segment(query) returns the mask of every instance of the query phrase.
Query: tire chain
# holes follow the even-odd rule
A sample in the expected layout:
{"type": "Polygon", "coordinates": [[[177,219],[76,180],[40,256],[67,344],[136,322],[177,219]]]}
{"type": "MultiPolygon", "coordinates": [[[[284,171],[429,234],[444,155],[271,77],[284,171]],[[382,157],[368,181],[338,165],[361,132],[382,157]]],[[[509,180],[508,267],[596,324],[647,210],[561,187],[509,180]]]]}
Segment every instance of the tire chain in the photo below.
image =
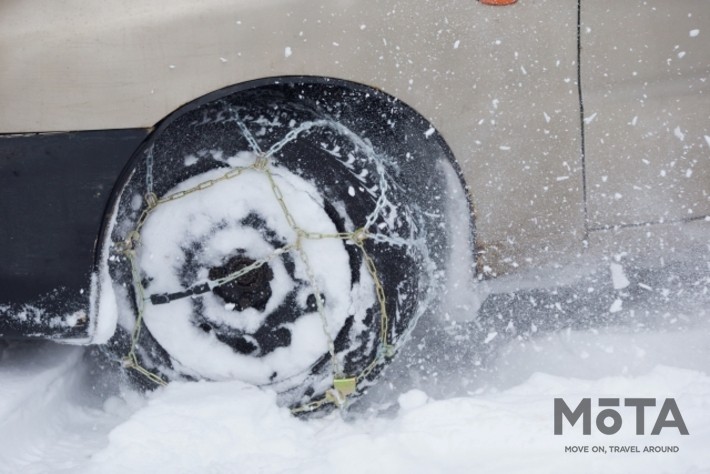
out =
{"type": "MultiPolygon", "coordinates": [[[[289,225],[297,236],[296,242],[277,249],[270,255],[222,278],[206,282],[210,289],[226,284],[269,262],[285,252],[296,250],[305,266],[310,284],[316,295],[320,294],[307,256],[301,245],[304,239],[336,239],[349,240],[359,248],[362,253],[368,272],[373,280],[381,315],[379,343],[376,355],[369,365],[357,376],[347,376],[341,372],[335,352],[334,342],[328,330],[323,299],[316,297],[317,308],[328,343],[328,350],[331,357],[333,374],[333,385],[321,399],[290,409],[294,414],[313,411],[326,404],[332,404],[341,409],[347,405],[347,397],[356,391],[358,383],[364,380],[382,360],[394,356],[395,348],[388,340],[388,318],[384,288],[378,275],[374,261],[367,252],[364,245],[366,239],[399,246],[411,245],[411,240],[367,232],[387,204],[386,192],[389,188],[382,163],[376,163],[380,178],[379,185],[380,196],[372,213],[368,215],[365,226],[354,231],[328,234],[305,231],[296,223],[286,204],[283,194],[274,179],[269,160],[287,144],[315,127],[327,127],[353,135],[346,127],[323,120],[305,122],[289,133],[263,153],[258,144],[236,111],[232,110],[235,120],[253,152],[257,154],[257,158],[251,166],[233,168],[220,177],[202,182],[191,188],[158,199],[153,190],[153,145],[146,152],[146,192],[144,198],[146,205],[136,222],[136,226],[123,241],[114,242],[114,247],[126,256],[130,263],[133,287],[136,297],[137,317],[131,336],[130,350],[123,360],[123,367],[134,370],[158,385],[167,385],[165,379],[141,366],[135,352],[143,324],[143,316],[146,299],[138,265],[136,250],[141,244],[141,230],[151,213],[158,207],[211,187],[218,183],[238,177],[248,170],[264,173],[269,180],[274,196],[277,200],[289,225]]],[[[362,147],[367,145],[359,139],[355,146],[362,147]]]]}

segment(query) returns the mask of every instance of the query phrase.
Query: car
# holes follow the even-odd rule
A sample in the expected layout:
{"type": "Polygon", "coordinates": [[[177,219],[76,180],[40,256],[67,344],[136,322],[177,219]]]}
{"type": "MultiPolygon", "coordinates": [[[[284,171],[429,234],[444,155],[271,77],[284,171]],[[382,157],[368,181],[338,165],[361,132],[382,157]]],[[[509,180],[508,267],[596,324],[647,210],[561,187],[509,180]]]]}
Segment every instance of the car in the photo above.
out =
{"type": "Polygon", "coordinates": [[[654,246],[704,246],[710,212],[709,53],[702,45],[710,13],[694,0],[643,3],[546,1],[493,6],[473,1],[429,2],[309,2],[286,0],[253,3],[223,0],[160,2],[71,0],[66,2],[23,1],[3,4],[1,20],[0,121],[0,336],[9,339],[50,339],[68,343],[101,345],[112,358],[149,386],[177,379],[238,379],[277,390],[282,403],[299,412],[340,405],[366,390],[404,342],[420,317],[450,310],[475,292],[476,281],[615,253],[628,258],[652,258],[654,246]]]}

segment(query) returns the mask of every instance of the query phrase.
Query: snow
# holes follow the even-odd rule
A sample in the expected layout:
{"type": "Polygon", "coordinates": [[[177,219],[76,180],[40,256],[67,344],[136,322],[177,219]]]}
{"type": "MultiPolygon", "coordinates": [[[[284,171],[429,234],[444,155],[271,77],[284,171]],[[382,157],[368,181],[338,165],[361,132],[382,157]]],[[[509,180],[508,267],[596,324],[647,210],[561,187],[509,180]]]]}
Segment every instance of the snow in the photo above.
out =
{"type": "Polygon", "coordinates": [[[612,279],[613,289],[618,290],[623,289],[629,286],[630,283],[623,270],[623,266],[617,263],[610,263],[610,270],[612,279]]]}
{"type": "MultiPolygon", "coordinates": [[[[298,419],[277,403],[276,393],[236,381],[206,382],[176,382],[148,394],[137,392],[113,369],[108,369],[94,350],[48,343],[10,343],[0,348],[0,472],[47,473],[111,473],[140,472],[173,473],[252,471],[270,473],[454,472],[525,473],[571,472],[692,473],[710,470],[706,449],[710,440],[710,322],[707,308],[710,280],[705,276],[671,269],[641,277],[626,260],[610,262],[601,272],[618,308],[614,324],[604,319],[604,307],[584,319],[580,313],[578,325],[546,330],[548,309],[527,323],[523,317],[492,330],[501,309],[483,309],[476,319],[448,324],[434,316],[421,321],[409,344],[375,387],[349,410],[311,419],[298,419]],[[560,398],[573,407],[583,398],[592,398],[592,414],[596,416],[598,398],[656,398],[659,406],[645,409],[646,435],[635,435],[634,408],[618,407],[624,423],[616,435],[582,434],[580,424],[564,426],[563,435],[553,435],[553,399],[560,398]],[[649,434],[664,399],[674,398],[690,434],[684,437],[676,428],[664,428],[658,436],[649,434]],[[611,452],[612,447],[671,447],[678,452],[611,452]],[[628,298],[636,285],[647,299],[633,301],[628,298]],[[589,452],[564,452],[570,446],[587,447],[589,452]],[[480,332],[480,345],[466,338],[480,332]],[[471,357],[464,355],[464,348],[473,348],[471,357]]],[[[561,281],[561,275],[542,272],[519,281],[515,287],[540,288],[561,281]]],[[[534,307],[563,309],[549,300],[558,290],[551,288],[538,295],[534,307]]],[[[508,283],[501,279],[488,291],[503,291],[508,283]]],[[[601,285],[589,297],[604,299],[601,285]]]]}
{"type": "MultiPolygon", "coordinates": [[[[0,472],[53,473],[199,472],[424,473],[649,472],[710,472],[710,343],[710,325],[707,301],[709,279],[685,280],[679,290],[669,290],[676,275],[643,284],[625,262],[603,263],[599,285],[587,287],[588,294],[599,295],[605,285],[611,297],[589,310],[593,314],[562,327],[554,325],[566,302],[551,303],[543,318],[523,314],[492,331],[478,312],[483,295],[471,290],[471,262],[447,269],[450,304],[446,313],[421,322],[407,347],[382,378],[351,410],[306,420],[296,418],[278,403],[276,393],[238,381],[176,382],[150,393],[137,392],[114,367],[104,366],[97,350],[42,343],[0,343],[0,472]],[[689,437],[667,428],[658,436],[634,434],[633,409],[620,408],[625,423],[617,435],[582,435],[578,425],[555,437],[552,428],[552,399],[563,398],[570,403],[603,397],[675,397],[690,431],[689,437]],[[565,453],[565,446],[655,446],[678,447],[678,453],[565,453]],[[628,298],[636,288],[669,304],[665,307],[628,298]],[[463,348],[474,348],[475,357],[465,358],[463,348]],[[480,337],[480,346],[468,340],[472,333],[480,337]],[[420,337],[435,333],[442,326],[442,336],[420,337]]],[[[316,317],[299,321],[298,345],[258,362],[219,352],[206,334],[183,338],[195,328],[179,326],[165,306],[145,315],[152,332],[192,370],[220,380],[235,377],[263,384],[273,371],[270,364],[289,367],[295,377],[326,347],[320,322],[316,317]]],[[[157,251],[142,256],[141,266],[154,275],[154,291],[171,291],[181,286],[168,258],[176,253],[164,236],[197,233],[209,228],[208,216],[196,214],[188,228],[178,228],[167,206],[144,229],[145,244],[157,251]]],[[[348,276],[332,270],[347,267],[341,244],[333,240],[331,248],[309,250],[317,273],[330,276],[319,283],[334,314],[348,314],[356,302],[371,304],[372,292],[365,272],[361,276],[362,285],[349,289],[348,276]],[[352,299],[339,301],[335,295],[347,293],[352,299]]],[[[90,309],[102,315],[92,337],[94,343],[103,343],[112,335],[121,309],[106,302],[116,301],[105,267],[91,281],[101,296],[90,309]]],[[[295,220],[327,223],[309,185],[281,179],[289,202],[296,202],[295,220]]],[[[245,229],[226,229],[225,250],[241,239],[240,246],[263,251],[256,259],[275,250],[245,229]]],[[[264,194],[265,182],[252,175],[240,188],[240,196],[224,207],[238,213],[245,209],[238,200],[264,194]]],[[[249,199],[273,218],[270,225],[289,237],[290,230],[265,200],[249,199]]],[[[276,261],[273,287],[276,303],[286,285],[284,273],[276,261]]],[[[525,283],[537,289],[556,280],[543,270],[525,283]]],[[[257,326],[260,316],[255,311],[237,322],[247,329],[257,326]]],[[[466,238],[464,226],[457,231],[452,246],[461,249],[466,238]]],[[[223,306],[208,308],[217,320],[232,309],[223,306]]],[[[672,134],[682,142],[689,132],[676,125],[672,134]]],[[[336,320],[329,329],[333,337],[344,321],[336,320]]],[[[649,409],[645,425],[650,426],[657,411],[649,409]]],[[[204,256],[215,264],[223,255],[217,253],[204,256]]],[[[185,157],[185,166],[195,165],[198,157],[185,157]]],[[[503,310],[490,316],[493,321],[504,319],[503,310]]],[[[596,112],[583,119],[589,125],[598,117],[596,112]]],[[[200,194],[201,205],[211,197],[208,191],[200,194]]],[[[283,57],[292,57],[292,47],[286,46],[283,57]]],[[[424,134],[428,139],[436,132],[432,126],[424,134]]],[[[308,230],[333,232],[328,226],[308,230]]],[[[554,179],[559,182],[571,179],[564,174],[554,179]]],[[[692,29],[688,36],[696,38],[700,30],[692,29]]],[[[277,180],[288,174],[278,170],[277,180]]],[[[638,115],[628,124],[637,126],[638,115]]],[[[356,196],[352,185],[346,193],[356,196]]],[[[552,118],[543,111],[546,124],[552,118]]]]}
{"type": "MultiPolygon", "coordinates": [[[[498,346],[498,354],[478,376],[478,385],[467,393],[438,398],[434,386],[424,383],[393,392],[389,412],[335,413],[308,421],[293,417],[287,409],[278,406],[275,393],[238,382],[176,382],[147,395],[139,394],[104,373],[97,375],[80,348],[47,344],[13,344],[5,350],[0,367],[0,466],[4,472],[43,473],[55,472],[102,473],[148,472],[171,473],[256,471],[260,472],[358,473],[379,471],[391,473],[470,472],[474,469],[487,473],[612,472],[699,472],[710,468],[706,448],[710,440],[710,380],[707,312],[696,306],[689,314],[695,322],[684,328],[660,325],[651,330],[636,331],[624,326],[541,333],[525,341],[511,340],[498,346]],[[570,406],[590,397],[594,408],[601,397],[675,398],[690,434],[682,437],[675,428],[664,428],[660,435],[634,435],[633,408],[618,408],[625,422],[617,435],[582,435],[579,424],[565,427],[563,436],[553,435],[553,398],[563,398],[570,406]],[[601,446],[678,446],[677,453],[592,453],[591,448],[601,446]],[[590,453],[565,453],[565,446],[589,446],[590,453]]],[[[439,382],[448,377],[445,365],[426,367],[421,373],[440,373],[439,382]]],[[[645,424],[649,431],[659,410],[657,406],[646,410],[645,424]]],[[[674,312],[679,315],[688,311],[679,305],[674,312]]],[[[397,384],[398,374],[390,374],[391,383],[397,384]]]]}
{"type": "MultiPolygon", "coordinates": [[[[307,423],[294,420],[283,410],[274,408],[273,396],[236,383],[225,383],[215,387],[202,384],[172,386],[111,433],[109,446],[92,457],[86,472],[159,472],[168,465],[177,472],[228,472],[236,466],[262,472],[360,473],[365,472],[466,472],[475,467],[483,472],[502,472],[516,470],[528,472],[560,472],[574,463],[573,473],[609,469],[617,472],[642,466],[654,473],[660,468],[690,468],[693,462],[680,463],[666,455],[649,454],[637,460],[624,455],[614,455],[580,458],[564,453],[565,444],[608,445],[606,439],[596,436],[588,440],[576,434],[564,440],[554,438],[540,419],[549,415],[549,399],[561,392],[578,395],[616,395],[615,390],[639,389],[653,391],[666,383],[671,392],[683,392],[689,385],[702,390],[710,390],[710,379],[696,372],[658,367],[645,376],[625,379],[610,377],[591,382],[535,373],[523,384],[500,393],[445,400],[428,400],[425,392],[414,390],[399,397],[400,412],[394,420],[372,419],[347,423],[335,416],[307,423]],[[232,402],[235,395],[244,400],[244,406],[232,402]],[[531,461],[537,456],[548,458],[546,463],[531,461]],[[594,469],[586,468],[580,463],[594,461],[594,469]],[[508,436],[513,430],[519,434],[513,439],[508,436]]],[[[691,395],[677,398],[685,412],[701,422],[710,420],[701,402],[691,395]]],[[[646,442],[650,445],[661,445],[675,438],[671,434],[646,442]]],[[[633,433],[624,433],[615,443],[634,443],[633,433]]],[[[702,445],[690,442],[682,447],[701,453],[702,445]]]]}
{"type": "MultiPolygon", "coordinates": [[[[90,319],[95,325],[90,335],[92,344],[104,344],[111,338],[116,329],[118,318],[118,306],[113,287],[108,270],[108,256],[110,249],[110,245],[107,240],[102,251],[102,258],[97,272],[92,275],[91,295],[92,299],[90,306],[90,319]]],[[[112,231],[116,220],[112,220],[108,230],[109,234],[112,231]]]]}
{"type": "MultiPolygon", "coordinates": [[[[205,333],[188,318],[178,318],[175,314],[190,314],[194,303],[188,298],[163,305],[145,305],[144,322],[158,342],[187,370],[213,380],[237,379],[260,385],[270,383],[276,373],[291,386],[306,377],[314,361],[328,351],[328,338],[335,339],[349,314],[355,315],[358,322],[366,317],[366,308],[361,308],[363,302],[372,300],[362,297],[368,290],[374,295],[374,283],[366,276],[361,280],[360,299],[350,297],[350,268],[347,252],[341,239],[306,239],[302,243],[303,254],[308,256],[309,265],[295,257],[295,277],[302,281],[310,281],[309,272],[316,276],[318,289],[325,299],[326,328],[317,311],[306,314],[289,324],[293,342],[262,357],[235,353],[232,348],[219,342],[212,332],[205,333]]],[[[252,214],[260,216],[279,238],[280,245],[295,242],[297,237],[273,193],[270,181],[264,173],[249,169],[237,178],[239,185],[227,179],[197,193],[188,194],[180,200],[179,206],[170,203],[157,207],[142,229],[142,246],[138,263],[150,280],[148,294],[172,293],[183,288],[182,271],[185,263],[175,257],[181,255],[186,242],[201,242],[203,250],[194,257],[197,268],[203,269],[187,287],[208,279],[207,269],[222,264],[236,248],[247,249],[246,256],[256,261],[267,258],[277,250],[258,230],[242,224],[252,214]],[[176,220],[176,211],[182,217],[176,220]]],[[[272,165],[274,181],[279,188],[295,222],[299,227],[313,233],[334,234],[338,231],[323,209],[322,200],[314,186],[282,167],[272,165]]],[[[249,334],[255,333],[269,314],[282,304],[294,285],[281,259],[272,259],[269,264],[274,276],[270,286],[272,295],[263,311],[247,307],[236,318],[219,298],[202,298],[204,318],[215,324],[232,327],[249,334]]],[[[221,177],[225,171],[218,169],[191,178],[169,191],[168,195],[193,188],[200,183],[221,177]]],[[[249,166],[257,157],[251,152],[242,152],[228,159],[231,166],[249,166]]],[[[298,288],[298,300],[305,308],[307,297],[314,289],[306,285],[298,288]]]]}
{"type": "Polygon", "coordinates": [[[674,130],[674,134],[680,141],[684,141],[685,135],[681,130],[680,126],[677,126],[674,130]]]}
{"type": "Polygon", "coordinates": [[[459,178],[452,166],[442,162],[438,166],[441,172],[446,178],[449,195],[446,209],[447,219],[451,226],[449,231],[450,253],[445,270],[446,281],[443,285],[445,289],[445,298],[441,311],[453,318],[470,318],[469,314],[475,314],[481,306],[482,295],[477,291],[480,287],[475,284],[475,263],[474,258],[470,251],[472,234],[469,222],[470,209],[468,201],[461,196],[466,192],[458,186],[459,178]]]}

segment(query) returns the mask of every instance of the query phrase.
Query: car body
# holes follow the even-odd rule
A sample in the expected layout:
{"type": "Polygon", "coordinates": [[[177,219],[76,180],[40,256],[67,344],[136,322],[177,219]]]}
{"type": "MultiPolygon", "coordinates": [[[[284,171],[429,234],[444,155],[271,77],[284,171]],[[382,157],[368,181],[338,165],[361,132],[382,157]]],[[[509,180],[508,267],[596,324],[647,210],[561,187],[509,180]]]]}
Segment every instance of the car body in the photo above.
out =
{"type": "MultiPolygon", "coordinates": [[[[0,215],[2,219],[0,257],[0,309],[16,311],[39,300],[48,310],[41,318],[69,315],[75,323],[89,320],[95,285],[90,284],[100,249],[97,241],[111,197],[132,155],[158,124],[186,104],[222,89],[256,81],[278,82],[281,78],[312,77],[345,80],[387,93],[418,111],[444,139],[463,171],[476,217],[476,257],[480,275],[489,277],[614,253],[652,259],[655,246],[707,245],[710,208],[710,52],[702,39],[710,32],[710,11],[702,0],[629,2],[552,0],[522,0],[512,6],[492,7],[470,0],[405,2],[396,0],[307,2],[300,0],[170,2],[122,0],[45,2],[28,0],[5,2],[0,7],[0,215]]],[[[58,332],[58,338],[92,341],[90,324],[77,331],[58,332]]],[[[47,336],[36,328],[21,334],[47,336]]]]}

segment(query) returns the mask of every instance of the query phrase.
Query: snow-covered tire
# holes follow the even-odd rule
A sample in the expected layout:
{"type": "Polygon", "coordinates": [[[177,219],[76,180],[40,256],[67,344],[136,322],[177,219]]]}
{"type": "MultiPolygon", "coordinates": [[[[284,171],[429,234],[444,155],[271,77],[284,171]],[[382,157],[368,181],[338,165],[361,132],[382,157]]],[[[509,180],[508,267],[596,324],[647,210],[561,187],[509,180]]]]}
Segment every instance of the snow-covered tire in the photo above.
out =
{"type": "MultiPolygon", "coordinates": [[[[450,259],[450,230],[462,222],[451,223],[450,199],[468,202],[459,170],[442,138],[412,109],[384,93],[348,82],[303,78],[251,83],[218,92],[180,109],[160,124],[136,153],[118,189],[104,232],[105,255],[119,309],[118,330],[106,346],[109,353],[150,383],[184,378],[216,380],[237,379],[275,390],[285,406],[309,409],[341,402],[354,388],[351,399],[372,383],[421,315],[437,309],[450,259]]],[[[474,241],[471,213],[465,213],[466,243],[474,241]]]]}

